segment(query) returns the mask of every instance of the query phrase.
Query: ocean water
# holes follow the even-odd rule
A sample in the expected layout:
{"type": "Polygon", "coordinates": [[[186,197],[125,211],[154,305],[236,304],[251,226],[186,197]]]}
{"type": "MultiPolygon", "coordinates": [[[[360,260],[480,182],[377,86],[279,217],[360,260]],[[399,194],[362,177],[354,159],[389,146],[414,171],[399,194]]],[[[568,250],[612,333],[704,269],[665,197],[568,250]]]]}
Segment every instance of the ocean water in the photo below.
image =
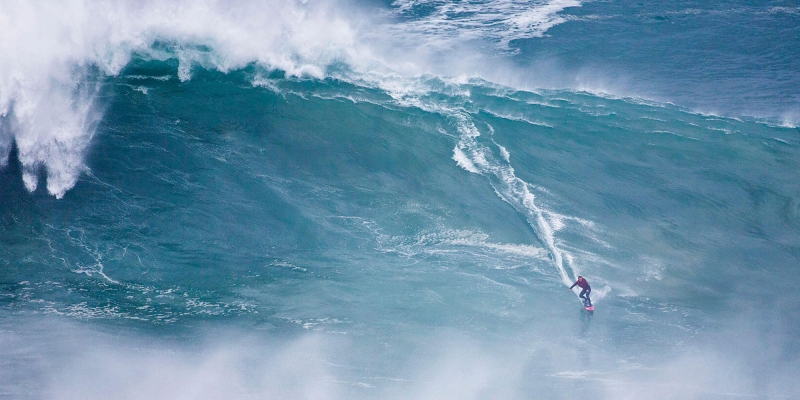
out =
{"type": "Polygon", "coordinates": [[[600,399],[792,399],[800,396],[800,296],[800,5],[794,1],[671,2],[547,0],[247,1],[1,1],[0,17],[0,399],[567,399],[579,396],[600,399]],[[596,311],[587,313],[569,286],[579,274],[589,279],[596,311]]]}

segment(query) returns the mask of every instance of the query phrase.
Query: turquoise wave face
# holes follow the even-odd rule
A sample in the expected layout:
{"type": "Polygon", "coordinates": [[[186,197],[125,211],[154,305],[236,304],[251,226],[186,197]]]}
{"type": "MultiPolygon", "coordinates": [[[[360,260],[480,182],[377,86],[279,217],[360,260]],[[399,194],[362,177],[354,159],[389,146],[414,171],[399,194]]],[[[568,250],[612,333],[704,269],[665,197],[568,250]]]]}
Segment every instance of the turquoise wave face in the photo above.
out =
{"type": "MultiPolygon", "coordinates": [[[[195,69],[192,81],[179,82],[170,63],[144,62],[100,83],[105,112],[85,162],[90,169],[60,201],[40,191],[27,193],[14,154],[2,176],[4,341],[29,345],[23,356],[6,353],[12,364],[27,356],[56,360],[49,368],[35,363],[1,376],[7,383],[46,378],[58,396],[104,396],[124,390],[136,397],[173,397],[192,388],[208,388],[208,397],[278,395],[327,398],[422,397],[464,398],[489,391],[490,397],[521,398],[532,389],[559,398],[564,387],[575,385],[609,398],[648,391],[665,381],[681,386],[678,393],[771,393],[775,381],[796,372],[796,348],[790,345],[796,299],[775,295],[793,290],[798,241],[797,130],[694,113],[678,107],[569,91],[517,91],[478,80],[458,83],[430,77],[407,81],[402,92],[340,80],[286,78],[254,67],[226,74],[195,69]],[[585,314],[575,296],[564,290],[579,273],[590,281],[596,314],[585,314]],[[787,358],[758,379],[749,376],[777,354],[787,358]]],[[[15,398],[42,394],[12,383],[15,398]]]]}

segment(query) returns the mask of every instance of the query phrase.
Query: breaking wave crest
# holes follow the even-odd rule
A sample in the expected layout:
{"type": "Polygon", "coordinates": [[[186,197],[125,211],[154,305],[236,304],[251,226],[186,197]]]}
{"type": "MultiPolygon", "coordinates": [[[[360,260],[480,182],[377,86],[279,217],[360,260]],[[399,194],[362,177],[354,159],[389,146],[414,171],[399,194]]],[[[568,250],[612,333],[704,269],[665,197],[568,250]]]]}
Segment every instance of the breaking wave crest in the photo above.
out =
{"type": "MultiPolygon", "coordinates": [[[[398,41],[411,36],[429,41],[441,33],[439,29],[420,33],[419,26],[438,25],[430,16],[415,22],[402,22],[393,26],[384,13],[375,14],[334,0],[315,2],[270,0],[238,2],[235,8],[222,1],[133,1],[69,0],[57,3],[36,0],[5,2],[0,14],[6,33],[0,39],[0,126],[0,161],[4,166],[14,143],[17,147],[27,190],[36,191],[41,170],[46,171],[48,191],[59,199],[75,184],[81,172],[87,169],[82,160],[102,114],[96,100],[102,89],[103,76],[116,76],[134,58],[178,61],[177,74],[181,81],[190,80],[194,66],[227,72],[253,64],[281,71],[287,76],[321,78],[329,76],[332,65],[344,65],[352,71],[401,71],[412,74],[428,73],[438,62],[421,55],[406,55],[400,64],[392,54],[398,41]]],[[[477,15],[468,9],[487,6],[472,2],[462,5],[448,3],[439,6],[439,15],[454,7],[466,7],[464,14],[441,23],[452,26],[447,29],[467,32],[472,19],[479,18],[487,28],[499,13],[510,10],[512,16],[488,35],[506,43],[513,38],[539,35],[560,20],[553,15],[565,7],[579,4],[573,0],[530,5],[507,1],[489,8],[489,13],[477,15]]],[[[420,2],[394,4],[396,15],[420,2]]]]}

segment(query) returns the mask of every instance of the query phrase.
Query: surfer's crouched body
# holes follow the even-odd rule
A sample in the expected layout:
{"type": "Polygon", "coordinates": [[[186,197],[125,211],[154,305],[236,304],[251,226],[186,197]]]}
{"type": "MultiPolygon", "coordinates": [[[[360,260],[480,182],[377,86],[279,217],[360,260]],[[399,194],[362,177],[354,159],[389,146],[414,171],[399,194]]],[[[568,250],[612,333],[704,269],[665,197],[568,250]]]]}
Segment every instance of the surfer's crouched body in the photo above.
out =
{"type": "Polygon", "coordinates": [[[589,295],[591,291],[591,288],[587,281],[581,276],[578,276],[577,280],[568,290],[572,290],[576,285],[582,288],[582,290],[579,296],[580,298],[585,299],[589,306],[593,305],[592,304],[589,295]]]}

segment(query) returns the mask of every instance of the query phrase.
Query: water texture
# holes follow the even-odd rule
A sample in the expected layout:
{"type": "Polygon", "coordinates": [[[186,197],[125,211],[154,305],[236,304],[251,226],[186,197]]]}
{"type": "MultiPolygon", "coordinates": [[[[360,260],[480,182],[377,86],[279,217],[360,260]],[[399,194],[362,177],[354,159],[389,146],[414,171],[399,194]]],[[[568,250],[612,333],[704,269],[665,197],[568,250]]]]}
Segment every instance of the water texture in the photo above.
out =
{"type": "Polygon", "coordinates": [[[0,4],[0,378],[0,399],[266,399],[555,399],[585,396],[601,399],[681,399],[796,398],[800,393],[798,268],[800,252],[800,6],[790,1],[745,2],[521,1],[302,1],[185,2],[68,0],[60,2],[2,0],[0,4]],[[596,310],[590,315],[567,289],[579,274],[590,282],[596,310]]]}

